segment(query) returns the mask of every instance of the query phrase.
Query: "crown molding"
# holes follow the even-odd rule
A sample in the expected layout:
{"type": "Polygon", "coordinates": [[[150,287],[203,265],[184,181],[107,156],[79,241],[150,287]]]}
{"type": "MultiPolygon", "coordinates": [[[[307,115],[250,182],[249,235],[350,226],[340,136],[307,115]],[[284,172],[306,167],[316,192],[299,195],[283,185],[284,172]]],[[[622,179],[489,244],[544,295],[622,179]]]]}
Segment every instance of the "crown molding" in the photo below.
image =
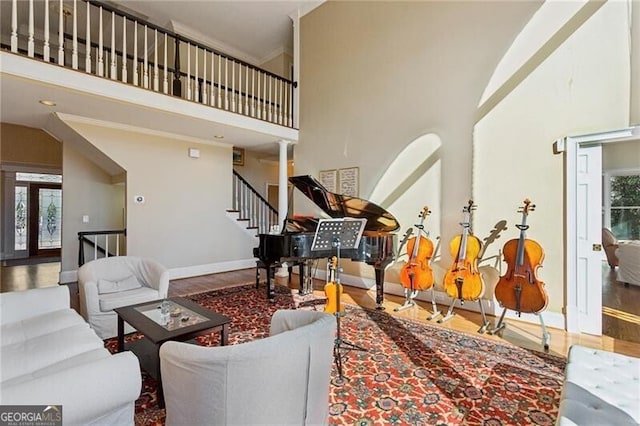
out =
{"type": "Polygon", "coordinates": [[[234,57],[257,67],[260,62],[259,58],[255,57],[225,43],[205,35],[179,22],[170,19],[169,26],[173,32],[208,46],[220,52],[234,57]]]}

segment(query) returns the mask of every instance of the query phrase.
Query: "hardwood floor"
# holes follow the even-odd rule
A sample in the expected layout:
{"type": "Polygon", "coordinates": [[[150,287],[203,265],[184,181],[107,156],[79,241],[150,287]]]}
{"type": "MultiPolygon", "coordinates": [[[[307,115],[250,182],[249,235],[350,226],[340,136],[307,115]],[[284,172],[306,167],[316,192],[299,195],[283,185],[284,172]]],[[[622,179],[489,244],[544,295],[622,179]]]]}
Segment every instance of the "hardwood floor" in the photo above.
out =
{"type": "MultiPolygon", "coordinates": [[[[603,336],[567,333],[563,330],[547,327],[551,336],[549,353],[565,357],[572,343],[640,357],[640,286],[626,286],[615,281],[615,273],[609,270],[603,270],[603,336]]],[[[509,319],[505,320],[506,328],[498,335],[493,336],[476,333],[481,323],[480,313],[456,309],[454,318],[442,324],[426,320],[432,307],[429,303],[418,301],[416,307],[394,313],[394,308],[402,304],[403,298],[391,295],[385,295],[384,305],[386,312],[397,317],[410,319],[449,329],[456,330],[476,335],[481,338],[493,339],[503,341],[534,350],[542,350],[542,333],[539,325],[509,319]]],[[[2,267],[0,291],[9,291],[46,286],[57,285],[60,263],[47,263],[45,264],[2,267]]],[[[255,282],[255,268],[182,279],[171,281],[169,295],[176,296],[199,293],[225,287],[255,282]]],[[[375,308],[375,290],[367,290],[344,285],[343,302],[370,308],[375,308]]],[[[290,282],[286,278],[276,277],[276,285],[287,286],[296,292],[299,278],[295,274],[290,282]]],[[[314,293],[319,297],[324,297],[324,281],[314,280],[314,293]]],[[[69,284],[72,295],[71,301],[74,308],[78,307],[77,284],[69,284]]],[[[497,318],[489,317],[490,321],[495,322],[497,318]]],[[[440,310],[446,310],[446,306],[439,306],[440,310]]]]}

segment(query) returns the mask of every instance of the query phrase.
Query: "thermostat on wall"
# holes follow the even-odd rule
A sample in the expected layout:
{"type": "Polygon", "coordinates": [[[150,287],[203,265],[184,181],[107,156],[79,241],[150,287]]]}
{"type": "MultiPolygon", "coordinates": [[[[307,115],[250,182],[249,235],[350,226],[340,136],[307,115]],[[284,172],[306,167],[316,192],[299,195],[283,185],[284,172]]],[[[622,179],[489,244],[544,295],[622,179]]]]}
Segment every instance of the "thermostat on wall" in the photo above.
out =
{"type": "Polygon", "coordinates": [[[141,204],[145,202],[145,200],[144,196],[140,195],[136,195],[135,197],[134,195],[134,202],[138,204],[141,204]]]}

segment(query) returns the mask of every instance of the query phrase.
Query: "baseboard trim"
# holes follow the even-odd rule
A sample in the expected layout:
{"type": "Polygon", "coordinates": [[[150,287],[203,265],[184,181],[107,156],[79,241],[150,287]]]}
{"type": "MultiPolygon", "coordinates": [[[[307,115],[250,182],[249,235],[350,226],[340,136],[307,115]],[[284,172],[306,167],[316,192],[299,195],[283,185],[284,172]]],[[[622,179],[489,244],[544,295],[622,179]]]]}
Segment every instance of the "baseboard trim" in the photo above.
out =
{"type": "MultiPolygon", "coordinates": [[[[365,289],[370,289],[375,288],[375,280],[371,278],[367,278],[345,274],[340,274],[340,279],[343,284],[365,289]]],[[[565,330],[565,318],[563,314],[554,312],[544,311],[541,315],[546,326],[565,330]]],[[[541,324],[538,315],[522,313],[519,318],[515,312],[507,310],[504,318],[512,319],[535,324],[541,324]]],[[[495,299],[481,299],[486,314],[497,317],[502,313],[502,309],[495,299]]],[[[404,287],[399,284],[387,281],[384,285],[384,290],[385,294],[391,294],[399,296],[404,296],[404,287]]],[[[434,298],[437,304],[446,306],[450,306],[451,300],[445,291],[434,290],[434,298]]],[[[462,307],[458,301],[454,308],[454,312],[459,309],[477,312],[481,312],[477,301],[467,302],[462,307]]],[[[431,291],[425,291],[419,293],[416,299],[422,301],[431,302],[431,291]]],[[[324,280],[326,277],[326,271],[316,271],[316,278],[324,280]]]]}
{"type": "Polygon", "coordinates": [[[178,279],[210,274],[237,270],[250,268],[254,268],[256,265],[256,261],[255,257],[250,259],[244,259],[231,261],[189,266],[169,269],[170,279],[178,279]]]}

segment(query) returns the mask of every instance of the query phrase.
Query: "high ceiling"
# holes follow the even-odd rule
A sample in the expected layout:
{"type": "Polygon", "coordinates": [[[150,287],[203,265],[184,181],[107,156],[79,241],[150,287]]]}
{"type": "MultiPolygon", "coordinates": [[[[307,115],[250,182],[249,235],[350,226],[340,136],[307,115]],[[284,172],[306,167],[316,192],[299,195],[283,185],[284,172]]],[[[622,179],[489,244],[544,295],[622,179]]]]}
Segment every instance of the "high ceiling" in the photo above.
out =
{"type": "Polygon", "coordinates": [[[255,1],[194,1],[190,0],[174,1],[124,0],[110,3],[123,10],[141,17],[156,25],[170,29],[183,30],[183,35],[197,40],[218,49],[251,63],[258,64],[280,52],[293,50],[293,30],[292,21],[289,15],[294,14],[299,9],[303,14],[318,6],[324,0],[298,0],[276,1],[265,0],[255,1]]]}

